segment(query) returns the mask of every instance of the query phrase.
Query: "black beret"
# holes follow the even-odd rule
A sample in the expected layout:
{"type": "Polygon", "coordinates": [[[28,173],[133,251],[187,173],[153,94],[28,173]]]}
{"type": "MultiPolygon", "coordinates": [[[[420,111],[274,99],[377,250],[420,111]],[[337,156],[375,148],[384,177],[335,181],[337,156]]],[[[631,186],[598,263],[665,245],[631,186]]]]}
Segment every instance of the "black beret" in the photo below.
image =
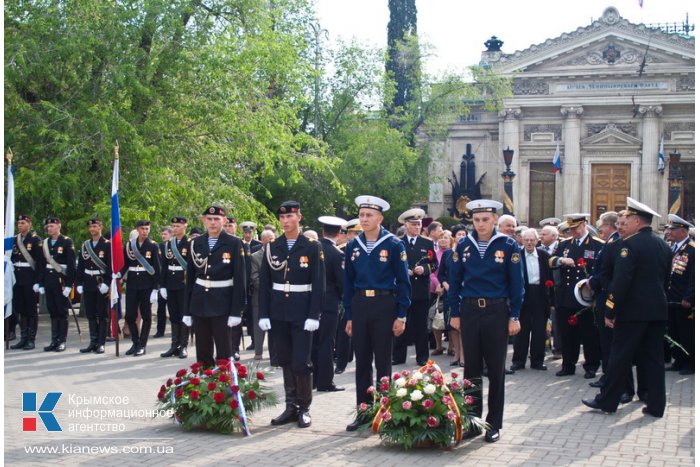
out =
{"type": "Polygon", "coordinates": [[[50,216],[46,218],[44,222],[44,225],[53,224],[60,224],[60,220],[56,217],[50,216]]]}
{"type": "Polygon", "coordinates": [[[225,217],[226,215],[225,211],[222,207],[214,205],[210,205],[203,213],[203,215],[214,215],[221,216],[225,217]]]}
{"type": "Polygon", "coordinates": [[[24,221],[31,222],[31,218],[30,217],[26,215],[20,214],[17,219],[19,221],[24,221]]]}
{"type": "Polygon", "coordinates": [[[187,222],[186,218],[178,216],[176,216],[171,219],[171,223],[176,224],[176,223],[183,224],[187,224],[187,222]]]}
{"type": "Polygon", "coordinates": [[[282,203],[278,209],[277,214],[298,213],[300,210],[300,202],[289,200],[291,201],[286,201],[282,203]]]}
{"type": "Polygon", "coordinates": [[[98,225],[102,225],[102,223],[100,219],[96,217],[95,217],[88,220],[87,223],[88,226],[96,224],[98,225]]]}
{"type": "Polygon", "coordinates": [[[136,222],[135,227],[138,228],[144,226],[150,226],[150,221],[148,220],[140,220],[136,222]]]}

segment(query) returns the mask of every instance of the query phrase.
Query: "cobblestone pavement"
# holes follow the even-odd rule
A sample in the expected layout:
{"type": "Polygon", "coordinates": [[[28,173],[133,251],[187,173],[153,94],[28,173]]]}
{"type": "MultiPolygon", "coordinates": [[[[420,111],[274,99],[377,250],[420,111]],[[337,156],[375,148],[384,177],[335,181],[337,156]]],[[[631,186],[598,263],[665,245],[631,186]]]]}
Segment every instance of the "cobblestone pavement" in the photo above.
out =
{"type": "MultiPolygon", "coordinates": [[[[136,411],[154,409],[159,386],[179,369],[194,362],[194,348],[188,360],[159,358],[159,354],[168,348],[170,337],[149,340],[147,355],[138,358],[114,355],[114,344],[109,344],[104,355],[78,354],[79,343],[72,326],[67,351],[60,353],[43,353],[48,329],[42,316],[37,351],[6,351],[4,357],[4,462],[9,465],[138,465],[210,465],[221,464],[255,466],[315,465],[324,467],[352,465],[405,466],[410,463],[429,462],[433,465],[454,465],[472,463],[482,466],[495,465],[588,465],[592,466],[639,465],[693,465],[695,461],[694,394],[694,377],[667,372],[668,406],[664,418],[657,419],[641,414],[642,402],[636,401],[620,407],[615,416],[594,412],[581,405],[580,400],[596,395],[579,367],[576,375],[560,378],[554,376],[559,362],[548,362],[549,371],[522,370],[506,378],[506,402],[504,426],[499,443],[486,444],[482,437],[465,442],[452,450],[420,449],[409,451],[382,445],[376,435],[345,432],[345,425],[350,422],[354,399],[354,364],[349,364],[347,372],[336,376],[336,384],[346,386],[346,392],[315,393],[311,410],[313,425],[305,430],[292,425],[272,428],[268,421],[282,410],[282,404],[254,414],[252,424],[253,435],[249,437],[198,432],[185,433],[169,419],[143,417],[102,419],[69,417],[69,411],[77,407],[69,402],[71,396],[128,398],[128,404],[113,406],[84,406],[80,408],[118,408],[136,411]],[[22,392],[37,392],[40,401],[47,392],[63,392],[54,414],[65,430],[59,433],[46,431],[39,420],[37,432],[22,432],[22,392]],[[123,431],[85,432],[69,431],[64,427],[79,424],[99,426],[122,425],[123,431]],[[32,453],[27,450],[54,446],[58,454],[32,453]]],[[[277,371],[269,380],[282,401],[281,371],[277,371]]],[[[447,355],[435,358],[444,369],[450,367],[447,355]]],[[[252,351],[242,353],[243,362],[251,362],[252,351]]],[[[129,342],[122,342],[122,352],[128,348],[129,342]]],[[[413,367],[413,361],[399,369],[413,367]]]]}

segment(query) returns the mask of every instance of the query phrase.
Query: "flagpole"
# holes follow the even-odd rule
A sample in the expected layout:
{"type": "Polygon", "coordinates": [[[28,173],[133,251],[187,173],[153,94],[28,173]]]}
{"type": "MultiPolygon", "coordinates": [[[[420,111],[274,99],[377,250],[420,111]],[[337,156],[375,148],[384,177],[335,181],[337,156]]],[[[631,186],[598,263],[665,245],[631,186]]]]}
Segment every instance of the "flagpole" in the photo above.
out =
{"type": "MultiPolygon", "coordinates": [[[[9,345],[10,341],[9,339],[10,327],[10,323],[8,318],[4,313],[4,326],[5,346],[5,350],[9,350],[9,345]]],[[[5,155],[6,159],[8,163],[8,175],[11,169],[13,154],[9,145],[5,155]]],[[[6,222],[14,222],[14,214],[10,220],[6,218],[6,222]]],[[[13,271],[9,271],[5,270],[5,274],[13,274],[13,271]]],[[[7,230],[7,226],[5,226],[5,230],[7,230]]],[[[14,193],[11,194],[14,196],[14,193]]],[[[9,185],[8,190],[9,192],[9,185]]],[[[9,184],[9,178],[8,181],[9,184]]],[[[6,215],[7,218],[7,212],[6,215]]]]}
{"type": "MultiPolygon", "coordinates": [[[[110,307],[112,319],[112,332],[115,343],[115,355],[119,358],[119,338],[118,315],[118,310],[121,306],[120,296],[117,279],[112,279],[112,281],[117,283],[114,287],[110,287],[110,307]],[[112,294],[116,292],[118,294],[117,298],[116,307],[112,305],[112,294]]],[[[119,157],[119,150],[118,141],[115,142],[113,153],[115,164],[115,170],[116,170],[119,157]]],[[[112,261],[112,273],[115,274],[114,267],[114,254],[111,255],[112,261]]],[[[113,228],[115,219],[111,218],[111,225],[113,228]]],[[[115,239],[111,234],[111,242],[114,244],[115,239]]],[[[121,249],[121,244],[116,247],[121,249]]],[[[114,183],[114,173],[113,175],[113,185],[114,183]]],[[[113,186],[111,190],[115,190],[113,186]]],[[[113,197],[114,193],[110,195],[113,197]]]]}

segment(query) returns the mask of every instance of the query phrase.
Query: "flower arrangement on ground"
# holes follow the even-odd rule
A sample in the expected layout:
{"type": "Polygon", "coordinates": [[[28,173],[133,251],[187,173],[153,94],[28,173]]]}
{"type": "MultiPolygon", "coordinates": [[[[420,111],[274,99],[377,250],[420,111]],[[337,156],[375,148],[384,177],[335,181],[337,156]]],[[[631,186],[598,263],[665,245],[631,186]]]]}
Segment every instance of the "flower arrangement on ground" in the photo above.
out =
{"type": "Polygon", "coordinates": [[[249,434],[246,416],[264,407],[277,404],[275,393],[265,388],[265,382],[270,371],[255,369],[230,360],[216,360],[216,367],[207,370],[202,363],[198,362],[185,369],[181,369],[160,388],[157,396],[159,409],[172,411],[174,419],[187,431],[196,428],[227,433],[238,431],[249,434]]]}
{"type": "Polygon", "coordinates": [[[427,445],[446,447],[456,446],[461,440],[465,429],[472,427],[486,428],[487,424],[480,418],[474,415],[474,399],[472,395],[478,388],[468,380],[461,379],[455,371],[444,375],[439,366],[430,360],[426,365],[415,371],[404,370],[400,373],[394,373],[391,379],[387,377],[382,378],[378,387],[371,386],[368,391],[374,395],[372,404],[361,404],[358,410],[358,417],[371,422],[368,426],[384,441],[402,446],[406,449],[427,445]]]}

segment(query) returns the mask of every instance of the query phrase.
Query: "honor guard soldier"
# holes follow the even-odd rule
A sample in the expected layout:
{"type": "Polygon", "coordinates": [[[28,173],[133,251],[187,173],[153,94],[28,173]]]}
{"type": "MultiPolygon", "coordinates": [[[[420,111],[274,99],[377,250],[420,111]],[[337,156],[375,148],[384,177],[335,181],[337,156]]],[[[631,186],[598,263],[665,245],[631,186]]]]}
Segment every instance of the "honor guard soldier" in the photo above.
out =
{"type": "MultiPolygon", "coordinates": [[[[429,341],[427,325],[430,302],[430,274],[437,269],[437,259],[432,239],[421,236],[422,221],[426,216],[425,210],[418,208],[414,208],[406,211],[399,216],[398,222],[406,226],[406,234],[402,239],[407,256],[408,272],[411,285],[411,305],[407,312],[406,331],[395,340],[393,351],[392,365],[404,364],[406,360],[407,346],[411,343],[415,344],[416,354],[416,361],[419,366],[424,366],[429,357],[429,341]]],[[[443,343],[437,342],[438,347],[443,343]]]]}
{"type": "MultiPolygon", "coordinates": [[[[457,245],[452,258],[453,264],[450,268],[448,300],[452,310],[450,324],[456,329],[461,331],[463,350],[465,358],[464,378],[478,384],[478,394],[475,405],[476,415],[481,417],[483,406],[482,373],[485,361],[489,380],[487,423],[489,427],[484,438],[488,442],[499,441],[503,421],[505,370],[508,337],[517,334],[520,330],[519,318],[524,295],[524,283],[520,252],[514,239],[496,231],[497,211],[503,207],[502,203],[492,200],[473,200],[466,205],[471,214],[475,230],[457,245]]],[[[465,434],[467,438],[479,435],[481,431],[478,427],[470,426],[465,434]]]]}
{"type": "Polygon", "coordinates": [[[271,421],[272,425],[281,425],[296,421],[301,429],[311,425],[309,409],[312,400],[312,366],[311,361],[312,333],[318,329],[325,288],[325,277],[324,256],[319,242],[313,241],[301,234],[300,223],[302,217],[299,202],[286,200],[279,208],[277,212],[284,233],[269,244],[260,271],[260,315],[259,326],[264,331],[270,331],[277,350],[279,364],[282,368],[286,407],[283,413],[271,421]]]}
{"type": "Polygon", "coordinates": [[[224,226],[224,231],[229,234],[233,236],[236,236],[237,230],[237,222],[235,218],[236,217],[227,217],[224,226]]]}
{"type": "Polygon", "coordinates": [[[668,292],[669,326],[669,335],[687,351],[689,355],[674,346],[671,350],[675,361],[668,367],[672,371],[680,371],[681,375],[694,374],[694,335],[695,331],[694,320],[694,297],[695,275],[694,265],[695,259],[695,244],[689,235],[689,229],[694,228],[692,224],[674,214],[669,214],[667,227],[669,237],[672,242],[673,259],[668,292]]]}
{"type": "Polygon", "coordinates": [[[627,235],[621,242],[605,304],[605,325],[613,329],[613,338],[608,365],[607,375],[600,392],[594,399],[581,400],[584,405],[608,413],[615,413],[626,386],[628,372],[635,359],[646,378],[648,393],[645,399],[647,405],[642,409],[643,413],[662,418],[665,408],[664,337],[668,312],[666,296],[670,280],[672,255],[667,244],[653,233],[651,226],[652,217],[661,217],[646,205],[627,197],[627,235]]]}
{"type": "MultiPolygon", "coordinates": [[[[158,295],[157,308],[156,333],[151,337],[156,338],[164,337],[166,325],[166,318],[167,298],[162,293],[158,295]]],[[[163,267],[165,255],[166,244],[169,242],[173,235],[172,228],[169,224],[162,228],[160,233],[162,242],[158,244],[160,256],[161,272],[161,276],[165,268],[163,267]]],[[[161,288],[161,289],[165,287],[161,277],[161,288]]]]}
{"type": "Polygon", "coordinates": [[[127,283],[126,290],[126,305],[125,320],[128,325],[132,341],[132,347],[126,351],[126,355],[140,356],[145,354],[146,347],[152,322],[152,315],[151,304],[157,304],[159,286],[161,278],[159,251],[158,245],[148,238],[150,231],[150,220],[139,220],[136,224],[138,236],[127,242],[124,248],[124,255],[125,263],[118,277],[124,277],[127,283]],[[136,321],[139,310],[141,312],[142,322],[140,335],[136,321]]]}
{"type": "Polygon", "coordinates": [[[344,255],[336,244],[341,228],[346,224],[345,220],[334,216],[322,216],[317,219],[322,225],[322,237],[320,241],[323,250],[326,276],[326,292],[323,301],[319,330],[314,333],[312,357],[314,368],[313,383],[319,392],[331,392],[342,391],[346,389],[333,383],[334,371],[333,354],[339,314],[339,307],[343,292],[344,270],[344,255]]]}
{"type": "Polygon", "coordinates": [[[44,351],[55,351],[60,352],[65,351],[68,327],[68,309],[71,305],[69,297],[75,278],[76,272],[75,253],[73,241],[68,237],[60,234],[61,224],[59,219],[55,217],[48,217],[45,221],[45,227],[49,236],[42,242],[42,247],[45,267],[41,268],[39,281],[40,293],[46,294],[47,308],[51,318],[51,342],[48,346],[44,347],[44,351]]]}
{"type": "Polygon", "coordinates": [[[41,250],[41,238],[31,230],[32,225],[30,217],[25,215],[19,215],[17,219],[17,227],[19,232],[15,238],[11,256],[11,261],[14,267],[15,281],[13,288],[13,312],[18,314],[21,333],[21,340],[9,348],[13,349],[31,350],[35,348],[35,341],[38,323],[37,302],[36,295],[39,291],[39,274],[44,265],[41,250]]]}
{"type": "Polygon", "coordinates": [[[588,213],[565,214],[566,224],[570,230],[571,238],[560,241],[549,261],[550,268],[559,270],[560,282],[555,289],[557,326],[562,342],[562,367],[555,376],[574,375],[581,345],[583,343],[585,361],[583,365],[586,379],[594,378],[601,363],[601,356],[599,336],[594,323],[593,311],[583,306],[576,298],[576,288],[588,286],[581,282],[589,278],[594,272],[595,261],[600,250],[604,244],[602,240],[590,234],[587,227],[588,213]]]}
{"type": "Polygon", "coordinates": [[[111,242],[102,236],[102,222],[97,218],[91,218],[87,222],[91,238],[87,240],[82,244],[78,261],[76,280],[78,293],[82,296],[89,325],[90,343],[85,349],[79,349],[81,353],[94,352],[98,354],[104,353],[108,325],[109,293],[109,285],[112,277],[111,260],[111,242]]]}
{"type": "Polygon", "coordinates": [[[187,221],[184,217],[176,216],[171,219],[172,237],[163,245],[164,251],[160,286],[160,295],[166,300],[171,328],[171,347],[160,356],[164,358],[174,356],[181,358],[188,358],[187,345],[189,330],[182,321],[185,304],[186,290],[187,263],[189,257],[190,243],[186,234],[187,221]]]}
{"type": "Polygon", "coordinates": [[[194,324],[197,360],[203,362],[208,369],[215,365],[214,349],[216,345],[216,359],[228,359],[232,356],[230,328],[241,325],[241,315],[245,307],[246,291],[246,280],[243,245],[239,238],[226,234],[223,230],[226,214],[222,207],[211,205],[204,211],[203,216],[207,232],[190,243],[187,272],[187,289],[183,322],[188,328],[194,324]]]}
{"type": "MultiPolygon", "coordinates": [[[[345,271],[343,304],[347,318],[346,333],[353,338],[356,360],[356,405],[372,403],[373,396],[367,390],[373,383],[372,361],[376,369],[376,380],[378,385],[381,378],[391,376],[392,364],[392,339],[404,333],[407,313],[411,305],[411,286],[408,271],[406,250],[402,241],[382,227],[383,215],[390,207],[389,203],[375,196],[361,195],[354,200],[358,208],[362,233],[347,244],[345,254],[345,271]]],[[[353,422],[346,427],[346,431],[356,431],[366,420],[359,413],[353,422]]]]}

